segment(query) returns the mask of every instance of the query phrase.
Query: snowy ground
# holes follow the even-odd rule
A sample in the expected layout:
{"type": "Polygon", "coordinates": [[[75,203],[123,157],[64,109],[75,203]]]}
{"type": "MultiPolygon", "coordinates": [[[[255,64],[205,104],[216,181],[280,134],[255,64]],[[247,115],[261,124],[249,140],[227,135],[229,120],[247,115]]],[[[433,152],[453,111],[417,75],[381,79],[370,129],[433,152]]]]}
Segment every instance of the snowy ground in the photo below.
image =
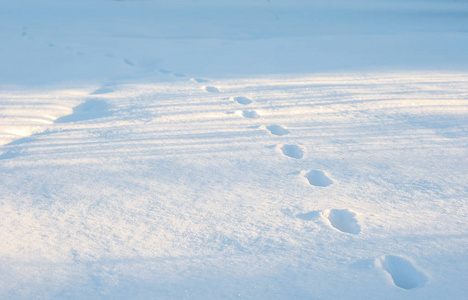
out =
{"type": "Polygon", "coordinates": [[[0,4],[0,114],[0,290],[0,299],[172,299],[463,299],[468,293],[467,157],[468,131],[468,3],[433,1],[357,1],[353,4],[340,1],[173,1],[22,1],[0,4]]]}

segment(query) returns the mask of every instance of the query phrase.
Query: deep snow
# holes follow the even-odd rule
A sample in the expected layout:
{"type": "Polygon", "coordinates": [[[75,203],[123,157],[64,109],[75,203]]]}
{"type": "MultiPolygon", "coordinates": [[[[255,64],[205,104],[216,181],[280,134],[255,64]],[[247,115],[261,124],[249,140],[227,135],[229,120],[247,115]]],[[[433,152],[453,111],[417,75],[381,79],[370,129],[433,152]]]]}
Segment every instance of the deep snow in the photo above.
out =
{"type": "Polygon", "coordinates": [[[0,299],[66,298],[79,299],[153,299],[176,298],[199,299],[463,299],[468,293],[467,225],[468,61],[468,3],[464,1],[233,1],[93,1],[25,0],[0,3],[0,145],[0,299]]]}

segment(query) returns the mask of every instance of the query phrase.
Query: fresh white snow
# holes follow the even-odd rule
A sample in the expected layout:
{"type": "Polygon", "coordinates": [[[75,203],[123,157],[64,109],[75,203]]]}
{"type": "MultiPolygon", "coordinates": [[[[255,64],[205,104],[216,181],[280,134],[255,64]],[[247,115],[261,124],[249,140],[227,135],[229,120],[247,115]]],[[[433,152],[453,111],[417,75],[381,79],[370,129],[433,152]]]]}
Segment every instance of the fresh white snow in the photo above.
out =
{"type": "Polygon", "coordinates": [[[468,3],[464,1],[257,1],[57,0],[3,1],[0,6],[0,175],[0,299],[464,299],[468,293],[467,157],[468,135],[468,3]]]}

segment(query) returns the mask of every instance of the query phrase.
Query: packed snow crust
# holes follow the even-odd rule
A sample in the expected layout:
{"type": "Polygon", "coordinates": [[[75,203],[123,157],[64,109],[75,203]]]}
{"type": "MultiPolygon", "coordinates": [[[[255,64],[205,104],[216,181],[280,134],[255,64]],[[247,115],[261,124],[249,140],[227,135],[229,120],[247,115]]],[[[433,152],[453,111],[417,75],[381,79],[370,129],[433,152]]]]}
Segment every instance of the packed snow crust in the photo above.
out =
{"type": "Polygon", "coordinates": [[[468,293],[467,171],[468,167],[468,3],[464,1],[256,1],[46,0],[2,1],[0,8],[0,206],[0,299],[464,299],[468,293]]]}

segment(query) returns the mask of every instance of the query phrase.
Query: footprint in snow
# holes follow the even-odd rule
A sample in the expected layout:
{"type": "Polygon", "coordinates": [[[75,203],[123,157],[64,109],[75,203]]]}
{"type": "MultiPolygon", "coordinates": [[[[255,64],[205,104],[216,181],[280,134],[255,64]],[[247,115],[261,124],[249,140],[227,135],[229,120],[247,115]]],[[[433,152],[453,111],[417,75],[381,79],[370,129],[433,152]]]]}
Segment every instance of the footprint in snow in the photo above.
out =
{"type": "Polygon", "coordinates": [[[360,226],[356,218],[356,213],[353,212],[347,209],[330,209],[332,210],[327,210],[322,213],[329,221],[331,226],[336,229],[342,232],[353,234],[359,234],[361,230],[360,226]]]}
{"type": "Polygon", "coordinates": [[[306,173],[302,173],[303,175],[308,181],[310,185],[321,187],[326,187],[334,183],[333,182],[333,181],[327,176],[325,172],[318,170],[312,170],[306,173]]]}
{"type": "Polygon", "coordinates": [[[158,69],[158,73],[159,72],[163,74],[171,74],[172,72],[168,70],[162,69],[158,69]]]}
{"type": "Polygon", "coordinates": [[[281,151],[282,151],[283,155],[296,159],[302,159],[304,155],[304,152],[302,148],[296,145],[292,145],[286,144],[280,147],[281,151]]]}
{"type": "Polygon", "coordinates": [[[134,67],[136,65],[132,60],[128,59],[124,59],[123,62],[129,66],[134,67]]]}
{"type": "Polygon", "coordinates": [[[246,97],[238,96],[234,97],[231,99],[233,100],[240,104],[247,105],[253,102],[252,100],[246,97]]]}
{"type": "Polygon", "coordinates": [[[268,125],[270,126],[266,126],[266,128],[270,133],[274,135],[281,136],[289,134],[289,130],[288,130],[283,127],[279,125],[268,125]]]}
{"type": "Polygon", "coordinates": [[[209,82],[209,80],[201,78],[192,78],[191,80],[196,82],[199,83],[204,83],[209,82]]]}
{"type": "Polygon", "coordinates": [[[298,214],[296,217],[303,220],[308,221],[316,220],[322,217],[328,220],[328,221],[332,227],[342,232],[353,234],[360,234],[361,229],[356,218],[356,213],[353,212],[347,209],[330,209],[332,210],[318,211],[310,211],[312,212],[298,214]]]}
{"type": "Polygon", "coordinates": [[[260,118],[260,115],[255,111],[248,111],[245,110],[241,111],[236,111],[236,114],[243,117],[251,119],[256,119],[260,118]]]}
{"type": "Polygon", "coordinates": [[[428,279],[427,276],[420,271],[416,269],[410,261],[404,258],[396,256],[388,255],[376,260],[376,265],[388,273],[391,277],[393,281],[396,286],[405,289],[412,289],[422,287],[425,285],[428,279]]]}
{"type": "Polygon", "coordinates": [[[219,93],[219,89],[217,87],[209,86],[204,86],[204,90],[210,93],[219,93]]]}

